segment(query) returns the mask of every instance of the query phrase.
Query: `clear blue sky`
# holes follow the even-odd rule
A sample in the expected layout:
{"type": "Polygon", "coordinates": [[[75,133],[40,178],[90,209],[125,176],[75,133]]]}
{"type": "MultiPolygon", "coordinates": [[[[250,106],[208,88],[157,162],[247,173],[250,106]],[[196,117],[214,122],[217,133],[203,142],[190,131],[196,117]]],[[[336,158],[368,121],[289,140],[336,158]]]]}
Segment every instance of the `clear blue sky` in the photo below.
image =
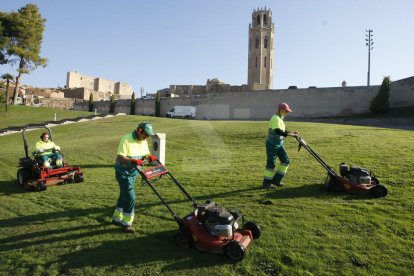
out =
{"type": "MultiPolygon", "coordinates": [[[[0,2],[0,10],[6,12],[15,11],[30,2],[37,4],[43,17],[47,19],[41,55],[49,60],[47,68],[39,68],[28,75],[23,76],[22,83],[39,87],[54,87],[66,85],[66,72],[77,70],[84,74],[129,83],[137,93],[144,86],[145,92],[152,93],[173,84],[187,84],[204,85],[207,79],[216,77],[232,85],[247,84],[248,27],[253,9],[266,6],[272,10],[275,29],[274,89],[286,88],[291,85],[306,87],[313,85],[320,87],[340,86],[345,79],[349,86],[367,85],[367,48],[365,44],[365,29],[373,29],[374,48],[371,57],[371,85],[381,84],[383,76],[390,75],[392,80],[414,76],[414,0],[283,0],[264,1],[242,0],[162,0],[132,1],[122,0],[112,1],[56,0],[26,1],[14,0],[0,2]]],[[[16,67],[1,66],[0,74],[9,73],[16,74],[16,67]]]]}

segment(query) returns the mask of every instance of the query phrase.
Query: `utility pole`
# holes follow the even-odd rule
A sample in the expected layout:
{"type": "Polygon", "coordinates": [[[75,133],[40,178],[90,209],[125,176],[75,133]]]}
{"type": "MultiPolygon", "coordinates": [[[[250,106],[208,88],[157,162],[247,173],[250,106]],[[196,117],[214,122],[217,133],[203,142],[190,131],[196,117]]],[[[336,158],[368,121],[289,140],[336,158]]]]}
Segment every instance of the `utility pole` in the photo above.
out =
{"type": "Polygon", "coordinates": [[[370,54],[373,47],[372,45],[374,44],[372,37],[373,36],[372,34],[373,30],[369,29],[370,30],[366,30],[366,45],[368,48],[368,66],[367,81],[367,85],[369,88],[370,84],[370,54]]]}
{"type": "Polygon", "coordinates": [[[142,116],[144,113],[144,105],[143,107],[144,103],[143,95],[144,93],[144,89],[142,86],[140,91],[141,97],[141,102],[142,102],[141,106],[142,112],[142,116]]]}

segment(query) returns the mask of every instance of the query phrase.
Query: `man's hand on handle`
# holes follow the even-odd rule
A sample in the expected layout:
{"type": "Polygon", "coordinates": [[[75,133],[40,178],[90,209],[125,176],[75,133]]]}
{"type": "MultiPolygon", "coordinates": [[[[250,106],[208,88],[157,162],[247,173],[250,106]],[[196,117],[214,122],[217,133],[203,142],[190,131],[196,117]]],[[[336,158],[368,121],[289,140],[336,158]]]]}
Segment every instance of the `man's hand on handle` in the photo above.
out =
{"type": "Polygon", "coordinates": [[[143,164],[143,160],[139,159],[131,159],[130,163],[131,161],[131,163],[136,165],[139,166],[143,166],[144,162],[143,164]]]}
{"type": "Polygon", "coordinates": [[[149,155],[148,157],[147,155],[147,159],[151,162],[153,162],[157,160],[157,157],[153,155],[149,155]]]}

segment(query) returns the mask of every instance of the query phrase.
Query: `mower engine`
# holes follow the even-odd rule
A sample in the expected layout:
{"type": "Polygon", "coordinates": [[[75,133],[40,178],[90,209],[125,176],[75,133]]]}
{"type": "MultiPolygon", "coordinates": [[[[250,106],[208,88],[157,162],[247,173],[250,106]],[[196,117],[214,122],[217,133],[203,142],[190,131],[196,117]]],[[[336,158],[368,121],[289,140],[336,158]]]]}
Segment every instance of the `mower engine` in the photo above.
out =
{"type": "Polygon", "coordinates": [[[212,235],[218,237],[231,238],[234,232],[239,226],[236,220],[241,216],[237,211],[230,212],[213,202],[207,201],[205,204],[198,206],[198,215],[201,222],[204,222],[208,232],[212,235]]]}
{"type": "Polygon", "coordinates": [[[371,174],[371,172],[364,168],[354,167],[351,165],[348,170],[348,166],[343,162],[339,165],[340,174],[343,178],[344,177],[348,178],[351,183],[356,185],[363,184],[371,184],[371,180],[377,183],[378,185],[378,181],[375,176],[371,174]]]}

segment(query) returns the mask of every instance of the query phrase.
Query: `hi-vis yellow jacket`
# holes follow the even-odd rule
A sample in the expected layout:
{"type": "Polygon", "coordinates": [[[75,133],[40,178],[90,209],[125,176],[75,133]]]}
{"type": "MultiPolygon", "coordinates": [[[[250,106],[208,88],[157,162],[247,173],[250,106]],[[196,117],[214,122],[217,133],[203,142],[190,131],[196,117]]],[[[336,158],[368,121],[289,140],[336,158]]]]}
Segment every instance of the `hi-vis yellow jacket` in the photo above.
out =
{"type": "Polygon", "coordinates": [[[59,149],[59,146],[58,146],[53,142],[49,140],[50,141],[45,142],[41,140],[42,141],[38,141],[35,145],[35,148],[33,152],[34,155],[43,155],[52,153],[52,150],[55,149],[59,149]],[[41,150],[42,149],[45,151],[41,152],[41,150]]]}

